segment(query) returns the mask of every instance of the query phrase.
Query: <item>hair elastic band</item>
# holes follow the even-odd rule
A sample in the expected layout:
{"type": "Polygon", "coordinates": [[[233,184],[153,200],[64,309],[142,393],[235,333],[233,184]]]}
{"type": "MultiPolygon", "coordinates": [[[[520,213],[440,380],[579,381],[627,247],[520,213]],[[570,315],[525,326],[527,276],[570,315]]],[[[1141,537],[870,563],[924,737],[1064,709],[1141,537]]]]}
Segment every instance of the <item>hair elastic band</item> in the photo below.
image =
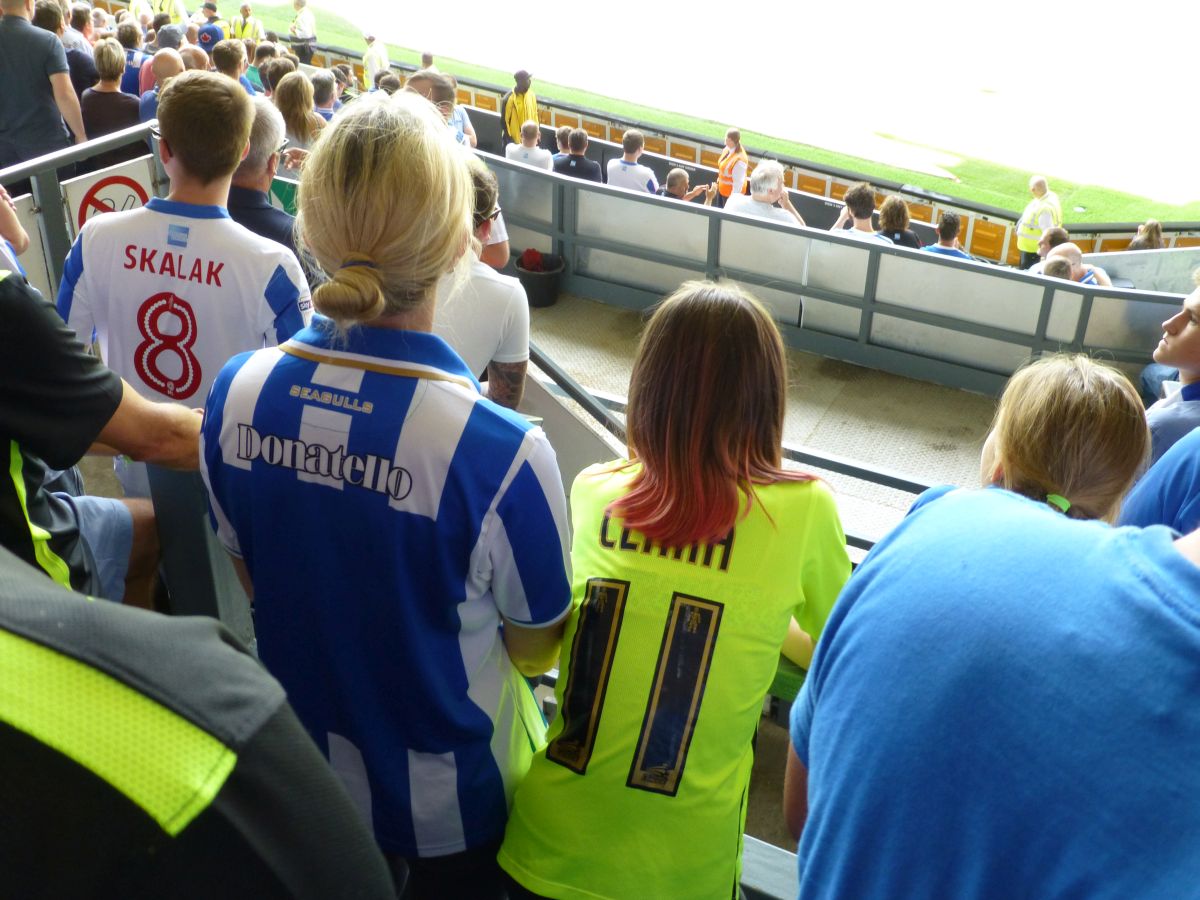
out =
{"type": "Polygon", "coordinates": [[[1058,494],[1047,494],[1046,501],[1050,504],[1056,507],[1065,514],[1071,508],[1071,503],[1064,497],[1058,494]]]}
{"type": "Polygon", "coordinates": [[[342,263],[339,267],[339,270],[354,267],[363,267],[373,269],[377,269],[380,267],[375,263],[368,260],[353,260],[342,263]]]}

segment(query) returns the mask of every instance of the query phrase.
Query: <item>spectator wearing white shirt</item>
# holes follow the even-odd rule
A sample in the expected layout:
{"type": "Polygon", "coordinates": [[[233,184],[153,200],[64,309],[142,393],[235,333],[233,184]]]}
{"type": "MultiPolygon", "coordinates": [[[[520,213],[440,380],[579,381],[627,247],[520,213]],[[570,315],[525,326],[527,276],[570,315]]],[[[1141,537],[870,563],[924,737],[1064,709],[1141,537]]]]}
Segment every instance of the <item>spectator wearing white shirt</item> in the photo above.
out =
{"type": "Polygon", "coordinates": [[[757,165],[750,177],[750,195],[734,194],[729,197],[724,208],[729,212],[802,226],[806,224],[804,220],[792,205],[783,181],[783,166],[776,161],[769,160],[757,165]]]}
{"type": "Polygon", "coordinates": [[[532,166],[551,171],[553,164],[552,155],[549,151],[538,146],[540,131],[539,124],[531,120],[523,123],[521,131],[521,143],[507,145],[505,149],[506,158],[532,166]]]}
{"type": "Polygon", "coordinates": [[[612,186],[651,193],[656,193],[659,187],[655,174],[649,167],[641,165],[638,161],[644,150],[645,139],[643,134],[634,128],[623,133],[622,144],[624,154],[622,158],[610,160],[607,165],[607,183],[612,186]]]}
{"type": "Polygon", "coordinates": [[[90,57],[94,54],[91,39],[94,30],[91,16],[92,8],[86,3],[76,3],[71,6],[68,24],[60,38],[65,49],[73,49],[81,51],[90,57]]]}
{"type": "MultiPolygon", "coordinates": [[[[477,258],[472,260],[469,277],[459,284],[452,273],[443,277],[438,284],[433,332],[444,339],[477,375],[487,371],[486,393],[496,403],[515,409],[522,399],[529,354],[529,309],[525,290],[517,279],[502,275],[477,258]]],[[[468,162],[475,191],[473,232],[481,246],[486,246],[500,215],[497,183],[494,175],[477,159],[473,157],[468,162]]]]}
{"type": "Polygon", "coordinates": [[[292,48],[301,63],[310,64],[313,56],[316,39],[316,28],[314,15],[307,7],[307,0],[293,0],[293,8],[296,14],[290,27],[289,32],[292,38],[292,48]]]}

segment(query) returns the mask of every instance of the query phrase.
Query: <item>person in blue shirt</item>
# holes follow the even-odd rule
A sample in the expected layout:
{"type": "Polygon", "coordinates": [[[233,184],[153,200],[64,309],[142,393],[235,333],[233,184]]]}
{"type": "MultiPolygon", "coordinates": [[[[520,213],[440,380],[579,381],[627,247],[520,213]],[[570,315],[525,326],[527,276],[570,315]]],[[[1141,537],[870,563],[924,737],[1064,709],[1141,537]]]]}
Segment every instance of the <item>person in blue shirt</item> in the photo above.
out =
{"type": "Polygon", "coordinates": [[[938,225],[938,243],[923,246],[922,250],[944,256],[965,259],[971,259],[970,255],[962,250],[958,241],[961,225],[961,219],[958,213],[948,210],[943,212],[938,225]]]}
{"type": "Polygon", "coordinates": [[[792,750],[785,787],[788,821],[799,838],[800,897],[1176,897],[1193,895],[1200,880],[1200,767],[1189,764],[1200,737],[1200,711],[1193,699],[1200,673],[1200,532],[1179,540],[1167,528],[1123,529],[1105,524],[1149,448],[1136,392],[1121,374],[1081,357],[1058,357],[1021,370],[1009,383],[983,454],[984,490],[940,490],[923,500],[870,554],[850,579],[831,614],[803,689],[792,710],[792,750]]]}
{"type": "MultiPolygon", "coordinates": [[[[1176,369],[1175,379],[1181,383],[1180,389],[1153,403],[1147,410],[1147,420],[1150,426],[1152,439],[1152,465],[1176,442],[1200,425],[1200,286],[1185,297],[1179,310],[1162,323],[1163,335],[1152,355],[1156,365],[1176,369]]],[[[1200,277],[1199,269],[1194,277],[1200,277]]]]}
{"type": "Polygon", "coordinates": [[[1122,507],[1120,524],[1142,527],[1159,524],[1168,526],[1180,533],[1187,533],[1200,526],[1200,429],[1194,429],[1176,442],[1150,468],[1131,490],[1122,507]]]}
{"type": "Polygon", "coordinates": [[[483,397],[472,372],[432,328],[438,280],[468,260],[474,192],[465,158],[435,107],[413,93],[361,98],[338,115],[309,154],[300,179],[298,220],[303,239],[330,280],[316,288],[314,324],[275,348],[233,357],[218,375],[206,403],[202,463],[218,538],[237,560],[254,599],[260,659],[284,685],[301,721],[358,801],[386,855],[409,871],[414,897],[495,899],[504,896],[497,856],[514,790],[544,739],[544,722],[527,679],[553,666],[571,601],[565,495],[553,450],[541,429],[483,397]]]}

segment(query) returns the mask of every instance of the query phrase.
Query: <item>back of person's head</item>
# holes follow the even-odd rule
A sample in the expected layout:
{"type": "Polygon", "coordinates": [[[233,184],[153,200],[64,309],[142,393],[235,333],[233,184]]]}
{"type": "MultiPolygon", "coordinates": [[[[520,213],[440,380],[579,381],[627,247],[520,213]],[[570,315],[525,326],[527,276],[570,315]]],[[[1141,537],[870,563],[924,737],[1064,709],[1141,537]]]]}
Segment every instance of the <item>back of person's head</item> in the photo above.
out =
{"type": "Polygon", "coordinates": [[[265,61],[269,59],[275,59],[278,51],[274,44],[267,42],[262,42],[256,48],[254,54],[254,64],[260,68],[265,61]]]}
{"type": "Polygon", "coordinates": [[[249,137],[249,146],[248,153],[239,165],[234,175],[234,181],[256,179],[260,178],[267,169],[269,160],[282,144],[285,132],[285,125],[282,116],[270,99],[259,96],[252,99],[253,119],[249,137]]]}
{"type": "Polygon", "coordinates": [[[454,102],[456,98],[456,91],[453,85],[447,77],[441,76],[431,84],[429,99],[443,110],[447,115],[453,111],[454,102]]]}
{"type": "Polygon", "coordinates": [[[137,50],[142,44],[142,34],[139,26],[131,21],[125,21],[118,25],[116,32],[116,38],[123,48],[129,50],[137,50]]]}
{"type": "Polygon", "coordinates": [[[1047,255],[1047,260],[1059,257],[1066,259],[1073,267],[1078,267],[1082,265],[1082,253],[1079,246],[1069,241],[1064,243],[1054,246],[1047,255]]]}
{"type": "Polygon", "coordinates": [[[896,195],[890,195],[884,201],[880,209],[880,230],[887,232],[901,232],[907,230],[910,223],[910,218],[907,205],[903,199],[896,195]]]}
{"type": "Polygon", "coordinates": [[[185,36],[188,44],[195,46],[199,43],[199,25],[195,23],[190,23],[186,25],[185,36]]]}
{"type": "Polygon", "coordinates": [[[182,57],[178,51],[170,48],[165,48],[157,51],[152,59],[151,70],[160,93],[170,80],[185,71],[185,65],[182,57]]]}
{"type": "Polygon", "coordinates": [[[226,39],[217,43],[212,50],[212,62],[215,69],[219,72],[235,79],[239,77],[246,59],[244,45],[240,40],[232,39],[226,39]]]}
{"type": "Polygon", "coordinates": [[[342,327],[371,322],[380,316],[411,311],[429,300],[438,280],[463,256],[470,237],[474,194],[465,158],[437,110],[421,98],[401,92],[391,97],[361,97],[337,118],[315,146],[302,171],[298,195],[298,227],[304,242],[331,280],[313,291],[315,307],[342,327]]]}
{"type": "Polygon", "coordinates": [[[183,27],[177,24],[168,23],[161,28],[157,30],[156,42],[159,49],[175,49],[177,50],[183,46],[185,35],[183,27]]]}
{"type": "Polygon", "coordinates": [[[756,166],[750,176],[750,190],[752,194],[757,195],[769,194],[783,187],[783,177],[784,173],[782,165],[774,160],[766,160],[756,166]]]}
{"type": "Polygon", "coordinates": [[[874,212],[875,194],[870,184],[865,182],[858,182],[851,186],[847,191],[844,197],[844,201],[854,219],[859,220],[869,219],[874,212]]]}
{"type": "Polygon", "coordinates": [[[378,90],[383,92],[388,95],[393,95],[401,90],[401,84],[399,76],[392,72],[379,72],[377,75],[377,84],[378,90]]]}
{"type": "Polygon", "coordinates": [[[274,91],[278,84],[286,75],[296,72],[296,67],[287,58],[277,57],[267,61],[264,67],[260,69],[260,78],[264,83],[264,88],[274,91]]]}
{"type": "Polygon", "coordinates": [[[960,232],[961,224],[961,219],[958,213],[951,211],[943,211],[938,227],[938,234],[941,241],[946,242],[950,242],[957,238],[960,232]]]}
{"type": "Polygon", "coordinates": [[[644,134],[637,129],[629,129],[624,134],[622,138],[622,147],[625,154],[633,154],[643,149],[645,144],[644,134]]]}
{"type": "Polygon", "coordinates": [[[349,64],[343,63],[338,63],[333,66],[331,70],[337,83],[344,90],[351,88],[355,83],[353,71],[349,64]]]}
{"type": "Polygon", "coordinates": [[[522,142],[536,143],[540,136],[540,128],[537,122],[529,120],[522,124],[521,129],[522,142]]]}
{"type": "Polygon", "coordinates": [[[151,27],[157,34],[164,26],[171,23],[171,15],[167,13],[158,13],[153,16],[151,27]]]}
{"type": "Polygon", "coordinates": [[[115,81],[121,79],[124,74],[126,61],[125,52],[120,43],[115,38],[102,38],[93,46],[93,59],[97,73],[102,81],[115,81]]]}
{"type": "Polygon", "coordinates": [[[247,145],[252,119],[251,101],[239,83],[216,73],[188,71],[172,79],[160,93],[157,116],[162,137],[188,174],[205,185],[232,174],[238,166],[247,145]]]}
{"type": "Polygon", "coordinates": [[[476,230],[483,224],[499,212],[499,189],[496,177],[479,158],[473,155],[467,155],[467,162],[471,177],[474,192],[473,211],[473,223],[476,230]]]}
{"type": "Polygon", "coordinates": [[[446,81],[441,74],[427,69],[420,69],[408,77],[405,86],[406,90],[420,94],[431,100],[434,87],[446,81]]]}
{"type": "Polygon", "coordinates": [[[427,69],[433,66],[434,62],[434,57],[432,53],[428,51],[424,51],[421,55],[421,66],[423,69],[427,69]]]}
{"type": "Polygon", "coordinates": [[[1058,226],[1054,226],[1045,230],[1042,236],[1048,247],[1052,249],[1069,241],[1070,237],[1069,232],[1064,228],[1058,226]]]}
{"type": "Polygon", "coordinates": [[[313,139],[323,128],[324,120],[314,112],[313,84],[303,72],[290,72],[278,81],[273,92],[273,99],[284,119],[288,132],[297,138],[307,141],[313,139]]]}
{"type": "Polygon", "coordinates": [[[1150,439],[1143,406],[1136,390],[1122,373],[1083,356],[1060,354],[1036,360],[1015,373],[1003,391],[984,453],[983,479],[1038,501],[1062,508],[1059,497],[1070,506],[1064,512],[1075,518],[1115,520],[1120,501],[1150,452],[1150,439]]]}
{"type": "MultiPolygon", "coordinates": [[[[62,27],[63,19],[61,8],[55,0],[36,0],[32,20],[34,26],[56,34],[62,27]]],[[[23,2],[19,7],[24,8],[23,2]]]]}
{"type": "Polygon", "coordinates": [[[676,191],[687,186],[689,181],[689,177],[687,172],[680,168],[673,168],[668,172],[665,183],[666,188],[672,191],[676,191]]]}
{"type": "Polygon", "coordinates": [[[1137,239],[1138,249],[1163,249],[1165,245],[1162,226],[1157,220],[1149,219],[1143,225],[1139,226],[1137,239]]]}
{"type": "Polygon", "coordinates": [[[1072,268],[1070,262],[1066,259],[1062,257],[1053,257],[1046,260],[1041,271],[1045,276],[1068,280],[1072,280],[1072,268]]]}
{"type": "Polygon", "coordinates": [[[285,48],[281,58],[289,60],[293,67],[293,71],[300,71],[301,62],[298,56],[289,49],[285,48]]]}
{"type": "Polygon", "coordinates": [[[332,104],[336,90],[336,79],[331,71],[324,69],[312,72],[311,79],[312,83],[314,100],[317,106],[326,107],[332,104]]]}
{"type": "Polygon", "coordinates": [[[580,155],[586,151],[588,144],[588,136],[586,131],[581,128],[573,128],[570,132],[568,139],[568,146],[571,154],[580,155]]]}
{"type": "Polygon", "coordinates": [[[195,45],[189,45],[181,48],[179,51],[187,69],[190,70],[209,71],[211,61],[207,52],[195,45]]]}
{"type": "Polygon", "coordinates": [[[781,446],[787,382],[786,358],[779,331],[767,310],[755,299],[733,283],[687,282],[662,302],[651,317],[640,342],[630,380],[627,418],[630,455],[642,464],[629,493],[613,504],[628,526],[669,547],[722,539],[738,519],[743,496],[752,497],[754,486],[782,480],[803,480],[811,477],[781,470],[781,446]]]}
{"type": "Polygon", "coordinates": [[[240,40],[243,45],[244,53],[248,62],[255,58],[255,54],[257,50],[257,42],[251,38],[242,38],[240,40]]]}
{"type": "Polygon", "coordinates": [[[70,26],[74,29],[82,32],[92,24],[92,7],[84,3],[76,3],[71,6],[70,10],[70,26]]]}
{"type": "Polygon", "coordinates": [[[560,151],[567,151],[569,146],[569,138],[572,128],[568,125],[564,125],[557,128],[555,133],[557,145],[560,151]]]}

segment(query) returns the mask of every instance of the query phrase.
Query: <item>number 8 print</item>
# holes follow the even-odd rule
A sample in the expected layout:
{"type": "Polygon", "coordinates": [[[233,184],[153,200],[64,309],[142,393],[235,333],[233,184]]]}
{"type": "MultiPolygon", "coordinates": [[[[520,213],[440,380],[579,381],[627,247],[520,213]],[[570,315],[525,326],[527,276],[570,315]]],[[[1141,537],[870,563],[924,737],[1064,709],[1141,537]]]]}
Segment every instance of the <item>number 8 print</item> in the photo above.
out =
{"type": "Polygon", "coordinates": [[[181,400],[192,396],[198,389],[202,376],[200,362],[191,350],[197,336],[197,325],[194,312],[187,302],[170,292],[163,292],[152,296],[143,303],[137,312],[137,326],[144,339],[134,351],[134,363],[137,373],[148,386],[172,399],[181,400]],[[160,367],[160,359],[165,352],[179,357],[181,374],[176,378],[165,374],[160,367]],[[162,330],[162,318],[169,314],[180,321],[180,331],[176,334],[164,334],[162,330]]]}
{"type": "MultiPolygon", "coordinates": [[[[712,659],[723,607],[720,603],[675,592],[672,597],[641,729],[626,786],[674,796],[678,791],[712,659]]],[[[571,651],[570,672],[563,696],[561,732],[547,746],[547,758],[581,775],[585,774],[594,746],[630,587],[629,582],[613,579],[589,578],[571,651]]]]}

